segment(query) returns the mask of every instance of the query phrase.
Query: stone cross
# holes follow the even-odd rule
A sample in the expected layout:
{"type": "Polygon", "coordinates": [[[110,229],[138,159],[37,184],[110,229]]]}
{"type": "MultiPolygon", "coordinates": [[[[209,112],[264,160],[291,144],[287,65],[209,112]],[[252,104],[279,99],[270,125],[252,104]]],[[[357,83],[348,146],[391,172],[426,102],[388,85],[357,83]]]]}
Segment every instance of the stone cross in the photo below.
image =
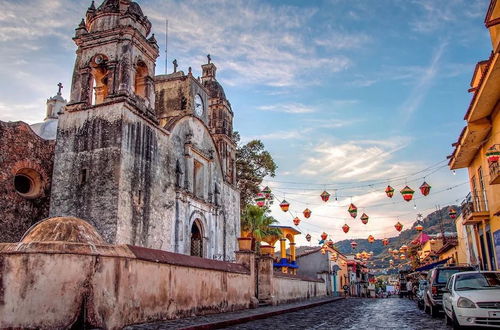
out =
{"type": "Polygon", "coordinates": [[[58,93],[56,94],[61,95],[61,91],[63,87],[62,83],[60,81],[57,86],[58,86],[58,93]]]}
{"type": "Polygon", "coordinates": [[[177,70],[178,64],[177,65],[177,61],[175,58],[172,63],[173,63],[174,69],[173,73],[174,71],[174,74],[177,70]]]}
{"type": "Polygon", "coordinates": [[[211,62],[211,58],[210,54],[207,55],[208,63],[209,65],[211,62]]]}

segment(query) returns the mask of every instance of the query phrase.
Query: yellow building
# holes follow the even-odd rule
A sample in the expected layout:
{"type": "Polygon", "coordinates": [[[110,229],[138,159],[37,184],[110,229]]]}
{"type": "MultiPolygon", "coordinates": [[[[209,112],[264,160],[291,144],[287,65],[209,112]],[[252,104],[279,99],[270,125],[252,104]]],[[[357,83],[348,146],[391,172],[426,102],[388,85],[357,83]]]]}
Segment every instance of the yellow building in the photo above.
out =
{"type": "Polygon", "coordinates": [[[457,244],[455,248],[456,252],[456,263],[473,265],[477,264],[476,260],[471,260],[471,254],[469,248],[468,236],[467,229],[465,225],[463,225],[463,218],[462,214],[455,219],[455,223],[457,235],[457,244]]]}
{"type": "Polygon", "coordinates": [[[485,20],[485,24],[490,33],[492,45],[492,53],[488,60],[482,61],[476,65],[469,90],[472,94],[472,99],[465,115],[467,124],[454,145],[455,149],[450,157],[449,165],[452,170],[464,168],[468,169],[471,192],[462,203],[463,225],[472,226],[477,243],[478,259],[481,269],[499,269],[500,259],[500,162],[489,162],[485,153],[492,147],[500,150],[500,19],[500,1],[491,0],[485,20]]]}
{"type": "Polygon", "coordinates": [[[427,241],[423,244],[417,252],[419,259],[421,264],[427,264],[432,262],[437,261],[438,258],[437,251],[442,248],[443,244],[441,239],[436,239],[434,236],[436,235],[431,235],[427,241]]]}

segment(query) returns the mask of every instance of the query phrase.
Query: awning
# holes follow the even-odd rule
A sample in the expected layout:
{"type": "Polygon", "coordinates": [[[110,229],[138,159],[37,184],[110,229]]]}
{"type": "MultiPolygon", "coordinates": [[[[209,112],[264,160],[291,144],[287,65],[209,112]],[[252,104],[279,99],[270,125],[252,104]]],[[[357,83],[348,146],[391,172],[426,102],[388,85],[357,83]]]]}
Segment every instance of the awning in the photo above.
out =
{"type": "Polygon", "coordinates": [[[438,266],[446,263],[450,258],[446,258],[446,259],[423,266],[415,269],[415,271],[423,271],[432,269],[438,266]]]}

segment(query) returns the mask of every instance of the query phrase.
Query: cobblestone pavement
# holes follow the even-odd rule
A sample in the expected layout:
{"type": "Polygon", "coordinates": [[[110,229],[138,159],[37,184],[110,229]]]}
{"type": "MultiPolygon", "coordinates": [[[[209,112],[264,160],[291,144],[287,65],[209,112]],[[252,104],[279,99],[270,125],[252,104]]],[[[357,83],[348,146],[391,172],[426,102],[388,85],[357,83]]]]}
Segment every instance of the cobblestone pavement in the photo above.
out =
{"type": "Polygon", "coordinates": [[[417,308],[416,303],[407,299],[394,298],[380,299],[356,298],[350,298],[304,310],[280,315],[233,326],[226,329],[261,329],[452,329],[445,325],[444,317],[433,318],[417,308]]]}

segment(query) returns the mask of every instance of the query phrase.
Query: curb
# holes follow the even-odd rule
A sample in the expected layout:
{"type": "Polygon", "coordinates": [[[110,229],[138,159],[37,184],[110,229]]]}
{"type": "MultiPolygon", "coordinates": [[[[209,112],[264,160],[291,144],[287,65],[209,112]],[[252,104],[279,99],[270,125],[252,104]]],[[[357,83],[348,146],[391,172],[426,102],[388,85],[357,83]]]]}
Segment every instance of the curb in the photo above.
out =
{"type": "Polygon", "coordinates": [[[226,327],[239,324],[244,323],[251,321],[262,319],[278,315],[297,311],[301,310],[316,307],[325,304],[331,303],[346,298],[342,297],[337,297],[325,301],[315,302],[310,304],[281,309],[281,310],[266,312],[259,314],[243,317],[221,321],[207,323],[181,328],[179,329],[186,330],[209,329],[214,329],[226,327]]]}

